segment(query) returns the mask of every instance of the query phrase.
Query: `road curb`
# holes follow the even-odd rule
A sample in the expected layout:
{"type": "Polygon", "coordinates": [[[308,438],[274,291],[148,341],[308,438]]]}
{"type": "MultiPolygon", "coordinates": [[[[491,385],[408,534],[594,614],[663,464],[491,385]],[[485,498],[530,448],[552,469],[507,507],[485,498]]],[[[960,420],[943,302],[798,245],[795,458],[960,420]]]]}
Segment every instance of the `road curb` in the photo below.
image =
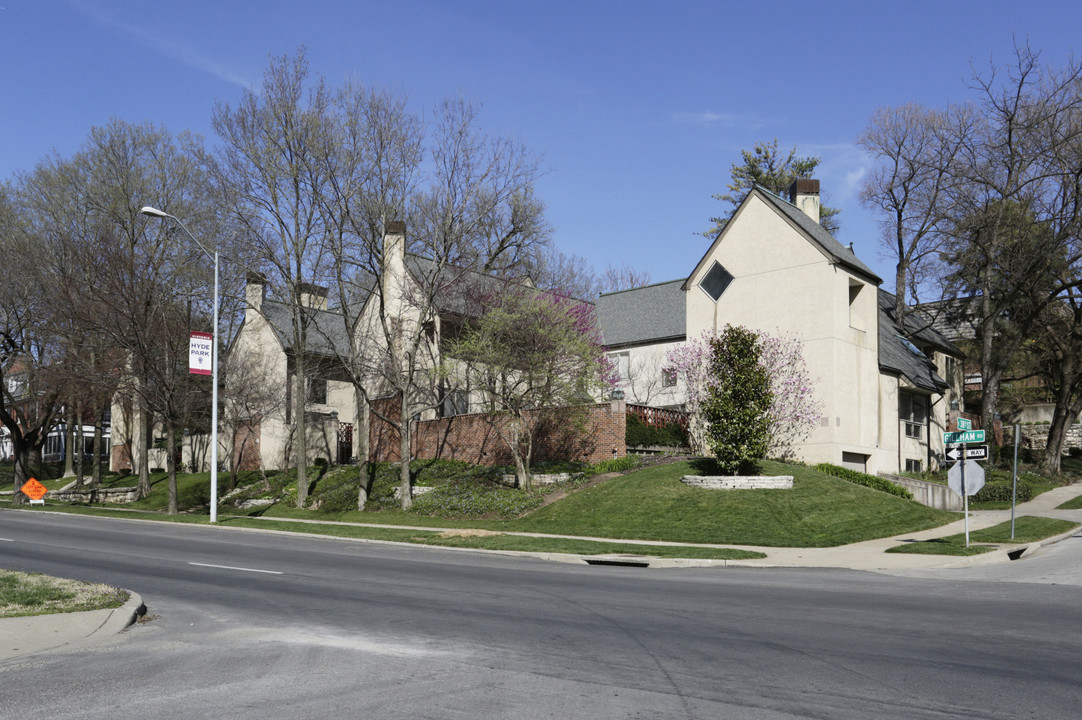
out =
{"type": "Polygon", "coordinates": [[[113,634],[120,633],[136,622],[140,617],[146,613],[146,607],[140,595],[129,590],[129,599],[124,605],[113,610],[94,633],[113,634]]]}

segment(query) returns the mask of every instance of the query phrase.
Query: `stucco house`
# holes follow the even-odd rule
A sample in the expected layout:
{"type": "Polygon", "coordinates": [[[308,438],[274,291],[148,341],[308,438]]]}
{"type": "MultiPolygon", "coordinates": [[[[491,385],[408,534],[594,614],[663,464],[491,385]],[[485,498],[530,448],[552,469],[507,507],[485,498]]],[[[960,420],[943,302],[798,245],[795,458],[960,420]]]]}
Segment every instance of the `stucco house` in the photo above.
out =
{"type": "Polygon", "coordinates": [[[947,425],[952,394],[960,389],[959,350],[931,327],[915,335],[899,327],[892,316],[893,298],[879,289],[881,278],[819,225],[819,181],[801,178],[792,185],[788,200],[755,186],[685,278],[599,297],[597,308],[605,340],[621,378],[621,385],[629,402],[679,407],[685,398],[679,379],[666,369],[665,354],[674,346],[730,324],[798,338],[824,410],[820,423],[797,449],[798,456],[809,463],[829,462],[872,473],[921,470],[937,466],[943,451],[941,434],[947,425]]]}

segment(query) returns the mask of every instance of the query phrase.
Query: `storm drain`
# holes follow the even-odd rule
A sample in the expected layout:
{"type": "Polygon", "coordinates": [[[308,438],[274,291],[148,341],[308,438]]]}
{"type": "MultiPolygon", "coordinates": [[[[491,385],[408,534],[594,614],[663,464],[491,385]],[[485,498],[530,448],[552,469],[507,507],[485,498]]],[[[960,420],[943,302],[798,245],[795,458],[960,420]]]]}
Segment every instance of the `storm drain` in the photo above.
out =
{"type": "Polygon", "coordinates": [[[648,567],[650,563],[650,558],[645,556],[635,555],[599,555],[595,556],[584,556],[583,559],[587,564],[594,565],[616,566],[637,567],[648,567]]]}

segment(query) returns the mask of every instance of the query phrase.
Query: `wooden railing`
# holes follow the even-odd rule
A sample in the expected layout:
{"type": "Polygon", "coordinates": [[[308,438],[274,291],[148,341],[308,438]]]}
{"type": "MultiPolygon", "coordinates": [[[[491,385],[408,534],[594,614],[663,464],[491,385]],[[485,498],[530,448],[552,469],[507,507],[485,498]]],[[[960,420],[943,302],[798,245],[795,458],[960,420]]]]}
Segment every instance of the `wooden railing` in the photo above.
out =
{"type": "Polygon", "coordinates": [[[644,423],[653,427],[663,428],[675,423],[686,430],[688,426],[688,413],[679,410],[656,408],[647,406],[627,403],[626,408],[629,415],[633,414],[640,418],[644,423]]]}

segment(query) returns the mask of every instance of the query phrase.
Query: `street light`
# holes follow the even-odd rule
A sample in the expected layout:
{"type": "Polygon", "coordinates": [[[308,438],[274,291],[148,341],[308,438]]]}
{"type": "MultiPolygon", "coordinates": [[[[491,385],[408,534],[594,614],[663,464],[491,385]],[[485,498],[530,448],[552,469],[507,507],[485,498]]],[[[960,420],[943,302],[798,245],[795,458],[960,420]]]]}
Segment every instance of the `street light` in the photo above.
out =
{"type": "Polygon", "coordinates": [[[140,209],[141,214],[162,219],[167,218],[174,220],[199,248],[209,257],[213,256],[214,264],[213,330],[212,363],[212,421],[211,470],[211,490],[210,523],[216,522],[217,514],[218,399],[218,341],[219,307],[219,255],[216,247],[212,255],[203,245],[187,228],[179,218],[149,206],[145,206],[140,209]]]}

